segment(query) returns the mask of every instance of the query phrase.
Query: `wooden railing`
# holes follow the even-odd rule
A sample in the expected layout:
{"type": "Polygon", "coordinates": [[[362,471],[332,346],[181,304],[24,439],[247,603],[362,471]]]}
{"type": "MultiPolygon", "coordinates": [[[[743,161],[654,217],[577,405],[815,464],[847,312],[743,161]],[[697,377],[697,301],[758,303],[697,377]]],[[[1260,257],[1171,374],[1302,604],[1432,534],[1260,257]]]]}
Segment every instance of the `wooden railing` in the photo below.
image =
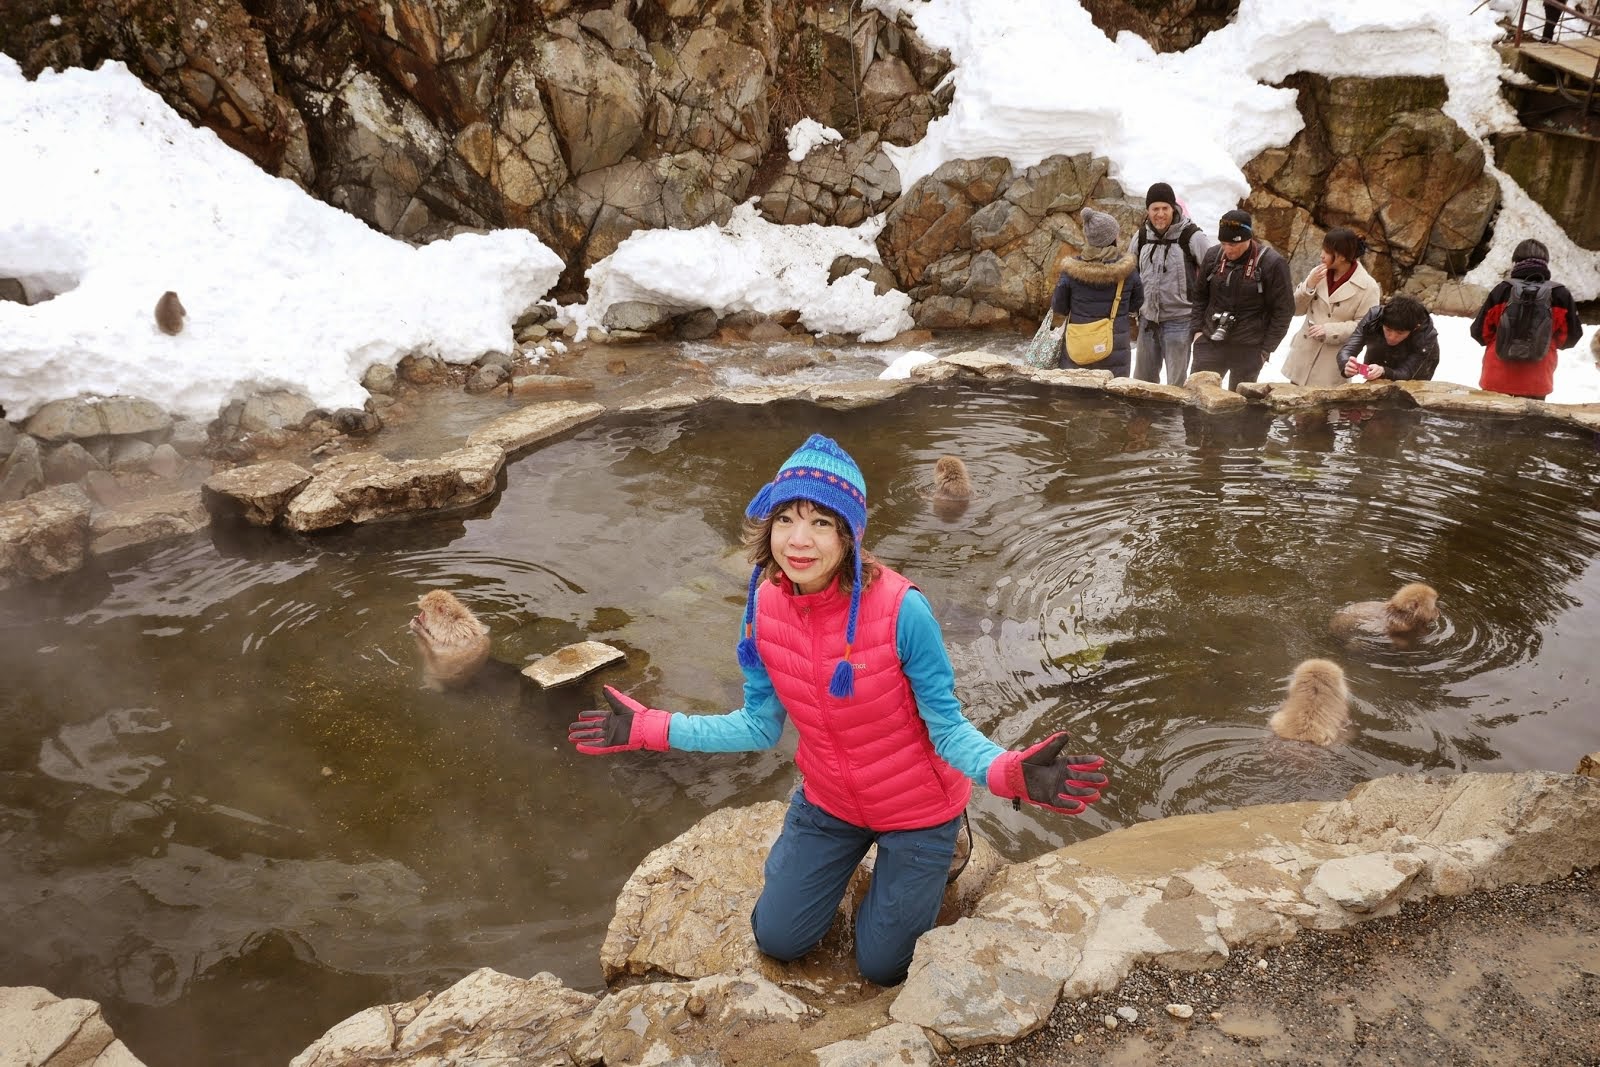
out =
{"type": "Polygon", "coordinates": [[[1600,5],[1600,0],[1580,0],[1583,6],[1577,7],[1554,0],[1522,0],[1512,42],[1523,53],[1556,69],[1559,89],[1570,99],[1579,102],[1579,94],[1568,89],[1565,79],[1571,77],[1586,80],[1586,90],[1580,95],[1585,111],[1595,109],[1597,88],[1600,84],[1600,16],[1588,10],[1600,5]]]}

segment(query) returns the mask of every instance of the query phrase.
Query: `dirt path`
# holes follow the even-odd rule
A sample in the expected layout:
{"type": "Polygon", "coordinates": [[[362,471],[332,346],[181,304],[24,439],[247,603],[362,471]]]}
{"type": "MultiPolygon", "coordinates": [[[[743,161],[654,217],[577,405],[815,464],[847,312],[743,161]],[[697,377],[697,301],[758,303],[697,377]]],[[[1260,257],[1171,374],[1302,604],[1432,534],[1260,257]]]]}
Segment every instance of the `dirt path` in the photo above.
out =
{"type": "Polygon", "coordinates": [[[959,1052],[942,1061],[950,1067],[1141,1067],[1158,1064],[1239,1067],[1267,1063],[1319,1065],[1421,1065],[1516,1064],[1520,1067],[1597,1067],[1600,1063],[1600,871],[1590,871],[1544,886],[1506,888],[1467,897],[1408,905],[1396,916],[1337,933],[1304,932],[1288,945],[1253,953],[1237,953],[1222,969],[1191,974],[1139,969],[1113,994],[1059,1004],[1044,1029],[1021,1042],[959,1052]],[[1108,1031],[1103,1019],[1131,1007],[1138,1018],[1108,1031]],[[1167,1003],[1192,1006],[1193,1018],[1184,1022],[1167,1014],[1167,1003]]]}

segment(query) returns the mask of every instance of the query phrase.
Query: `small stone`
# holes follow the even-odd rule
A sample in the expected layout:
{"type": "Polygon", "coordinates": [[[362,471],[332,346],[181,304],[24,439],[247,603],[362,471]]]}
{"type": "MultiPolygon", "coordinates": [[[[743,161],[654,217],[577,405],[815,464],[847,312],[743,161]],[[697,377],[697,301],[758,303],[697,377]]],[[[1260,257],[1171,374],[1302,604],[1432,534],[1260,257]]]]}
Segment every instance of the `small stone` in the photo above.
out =
{"type": "Polygon", "coordinates": [[[1116,1017],[1110,1014],[1103,1016],[1102,1022],[1105,1029],[1113,1031],[1117,1029],[1118,1021],[1116,1017]]]}
{"type": "Polygon", "coordinates": [[[1138,1010],[1130,1006],[1124,1005],[1117,1008],[1116,1013],[1120,1018],[1131,1024],[1137,1021],[1139,1015],[1138,1010]]]}
{"type": "Polygon", "coordinates": [[[1076,1045],[1080,1045],[1084,1043],[1086,1039],[1085,1035],[1081,1033],[1077,1033],[1073,1035],[1073,1043],[1076,1045]]]}
{"type": "Polygon", "coordinates": [[[1263,971],[1267,970],[1269,966],[1268,962],[1263,958],[1256,960],[1255,966],[1257,970],[1263,971]]]}
{"type": "Polygon", "coordinates": [[[1223,1017],[1222,1012],[1218,1011],[1209,1012],[1209,1018],[1214,1021],[1220,1021],[1223,1017]]]}
{"type": "Polygon", "coordinates": [[[1179,1003],[1170,1003],[1165,1005],[1166,1012],[1172,1017],[1177,1019],[1186,1020],[1192,1018],[1194,1013],[1194,1009],[1191,1005],[1179,1003]]]}
{"type": "Polygon", "coordinates": [[[704,1016],[707,1006],[704,997],[698,994],[694,994],[689,997],[685,1005],[685,1009],[689,1015],[698,1018],[704,1016]]]}
{"type": "Polygon", "coordinates": [[[604,666],[625,658],[625,652],[600,642],[587,641],[567,646],[535,662],[522,670],[523,675],[545,688],[571,683],[604,666]]]}
{"type": "Polygon", "coordinates": [[[334,773],[331,767],[323,766],[321,769],[321,775],[324,777],[331,777],[334,773]]]}

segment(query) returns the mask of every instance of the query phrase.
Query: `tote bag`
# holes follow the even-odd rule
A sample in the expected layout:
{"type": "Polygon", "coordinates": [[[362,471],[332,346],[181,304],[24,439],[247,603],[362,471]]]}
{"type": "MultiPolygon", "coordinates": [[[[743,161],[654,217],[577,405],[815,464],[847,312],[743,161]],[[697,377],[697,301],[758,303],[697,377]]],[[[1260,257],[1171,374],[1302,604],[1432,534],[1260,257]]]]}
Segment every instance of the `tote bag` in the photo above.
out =
{"type": "Polygon", "coordinates": [[[1082,323],[1068,323],[1065,333],[1065,344],[1068,357],[1075,365],[1086,366],[1102,361],[1110,355],[1114,346],[1114,326],[1117,315],[1124,282],[1119,280],[1108,318],[1082,323]]]}
{"type": "Polygon", "coordinates": [[[1052,312],[1047,310],[1039,327],[1024,353],[1024,363],[1031,368],[1040,369],[1057,368],[1062,341],[1063,329],[1051,327],[1052,312]]]}

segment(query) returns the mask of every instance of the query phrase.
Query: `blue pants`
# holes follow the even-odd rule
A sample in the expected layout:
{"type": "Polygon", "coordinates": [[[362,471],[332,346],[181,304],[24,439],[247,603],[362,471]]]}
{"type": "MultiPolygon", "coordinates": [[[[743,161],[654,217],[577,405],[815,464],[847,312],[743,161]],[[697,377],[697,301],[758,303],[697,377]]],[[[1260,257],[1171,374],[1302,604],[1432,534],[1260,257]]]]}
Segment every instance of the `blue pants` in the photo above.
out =
{"type": "Polygon", "coordinates": [[[828,932],[853,872],[874,841],[878,849],[871,886],[857,913],[855,925],[856,959],[861,976],[886,987],[904,981],[918,936],[934,926],[941,903],[962,817],[925,829],[884,832],[868,830],[836,818],[806,800],[801,789],[793,794],[782,830],[765,863],[765,885],[751,917],[757,946],[765,954],[785,962],[800,958],[816,947],[828,932]]]}
{"type": "Polygon", "coordinates": [[[1146,382],[1160,382],[1161,370],[1165,367],[1166,385],[1182,385],[1187,377],[1190,354],[1191,334],[1190,319],[1185,318],[1161,322],[1141,320],[1134,377],[1146,382]]]}

